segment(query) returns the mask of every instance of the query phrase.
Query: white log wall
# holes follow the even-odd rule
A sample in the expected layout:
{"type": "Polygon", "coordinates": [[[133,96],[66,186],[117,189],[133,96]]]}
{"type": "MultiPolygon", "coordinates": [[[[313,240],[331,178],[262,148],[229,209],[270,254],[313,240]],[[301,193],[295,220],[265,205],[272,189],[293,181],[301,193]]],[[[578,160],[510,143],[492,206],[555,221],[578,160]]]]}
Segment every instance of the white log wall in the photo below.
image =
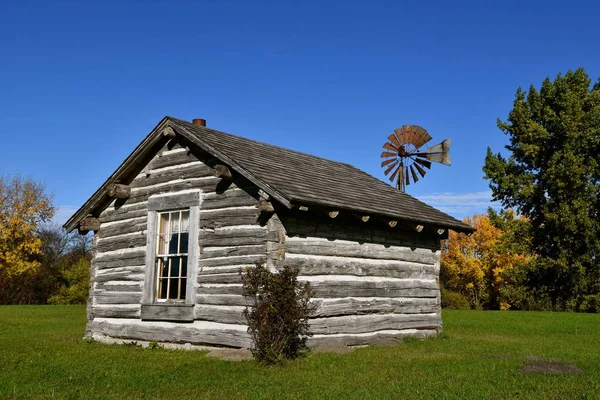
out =
{"type": "Polygon", "coordinates": [[[92,265],[92,277],[86,334],[91,337],[109,337],[122,339],[159,341],[249,347],[249,337],[241,314],[246,303],[242,295],[238,269],[266,261],[267,222],[261,222],[256,206],[258,202],[258,189],[241,179],[235,179],[236,184],[213,176],[211,166],[217,161],[200,151],[191,152],[172,142],[161,150],[131,183],[131,195],[127,200],[117,199],[99,216],[101,226],[95,237],[92,265]],[[196,301],[195,310],[196,323],[149,322],[140,320],[140,305],[144,286],[146,247],[147,202],[150,195],[200,188],[202,196],[199,224],[199,259],[196,274],[197,292],[190,294],[196,301]]]}
{"type": "Polygon", "coordinates": [[[313,336],[309,341],[309,345],[321,345],[329,343],[344,343],[350,345],[359,345],[373,343],[382,338],[409,336],[424,337],[433,335],[441,329],[441,317],[440,296],[438,284],[440,251],[439,242],[435,236],[391,228],[382,223],[364,223],[360,219],[317,217],[313,214],[298,212],[280,216],[285,235],[285,264],[299,268],[299,280],[310,282],[314,295],[312,300],[317,308],[310,324],[313,336]]]}

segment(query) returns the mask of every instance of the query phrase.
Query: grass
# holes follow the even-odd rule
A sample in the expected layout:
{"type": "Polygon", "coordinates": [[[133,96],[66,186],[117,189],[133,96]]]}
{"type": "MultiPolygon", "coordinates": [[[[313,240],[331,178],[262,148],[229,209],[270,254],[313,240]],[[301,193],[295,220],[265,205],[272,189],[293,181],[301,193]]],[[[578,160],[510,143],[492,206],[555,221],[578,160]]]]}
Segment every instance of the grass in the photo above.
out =
{"type": "Polygon", "coordinates": [[[85,322],[85,306],[2,306],[0,310],[0,398],[145,398],[267,399],[293,398],[344,399],[481,398],[600,399],[600,315],[564,313],[444,311],[444,332],[440,337],[424,341],[410,340],[396,347],[356,349],[351,355],[311,354],[281,367],[263,367],[253,361],[231,362],[204,357],[204,353],[195,351],[174,351],[84,342],[82,338],[85,322]],[[582,369],[583,375],[526,374],[519,370],[527,356],[537,356],[563,360],[582,369]]]}

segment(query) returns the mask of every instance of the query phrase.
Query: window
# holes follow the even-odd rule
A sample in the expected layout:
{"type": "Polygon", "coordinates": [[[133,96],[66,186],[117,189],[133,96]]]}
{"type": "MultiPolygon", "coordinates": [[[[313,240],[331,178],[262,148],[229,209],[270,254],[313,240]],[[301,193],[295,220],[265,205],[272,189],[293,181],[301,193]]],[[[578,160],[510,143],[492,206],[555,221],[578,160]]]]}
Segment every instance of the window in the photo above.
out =
{"type": "Polygon", "coordinates": [[[189,236],[189,210],[178,210],[158,213],[158,230],[156,257],[156,301],[176,301],[185,300],[186,296],[187,272],[189,236]]]}
{"type": "Polygon", "coordinates": [[[142,320],[155,320],[185,322],[194,322],[195,287],[198,252],[199,216],[201,197],[200,190],[186,190],[178,192],[153,195],[148,198],[147,238],[145,272],[145,277],[140,316],[142,320]]]}

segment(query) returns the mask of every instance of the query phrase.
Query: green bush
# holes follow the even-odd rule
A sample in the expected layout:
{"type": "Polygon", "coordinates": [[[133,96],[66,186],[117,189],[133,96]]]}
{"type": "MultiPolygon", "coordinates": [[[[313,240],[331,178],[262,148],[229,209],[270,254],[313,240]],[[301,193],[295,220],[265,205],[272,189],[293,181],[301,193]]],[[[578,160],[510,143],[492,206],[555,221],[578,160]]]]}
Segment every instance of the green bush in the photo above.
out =
{"type": "Polygon", "coordinates": [[[265,364],[278,364],[287,359],[292,359],[298,356],[302,350],[306,348],[306,340],[310,336],[308,320],[315,307],[310,303],[311,291],[309,283],[301,284],[297,281],[298,269],[287,266],[280,271],[275,273],[270,272],[262,264],[258,264],[254,267],[249,267],[244,270],[240,270],[243,284],[244,295],[253,297],[253,306],[245,309],[244,314],[248,324],[248,330],[251,334],[254,346],[251,350],[254,357],[265,364]]]}
{"type": "Polygon", "coordinates": [[[469,301],[465,296],[460,293],[448,290],[441,288],[441,304],[442,308],[447,309],[458,309],[460,310],[471,309],[469,301]]]}

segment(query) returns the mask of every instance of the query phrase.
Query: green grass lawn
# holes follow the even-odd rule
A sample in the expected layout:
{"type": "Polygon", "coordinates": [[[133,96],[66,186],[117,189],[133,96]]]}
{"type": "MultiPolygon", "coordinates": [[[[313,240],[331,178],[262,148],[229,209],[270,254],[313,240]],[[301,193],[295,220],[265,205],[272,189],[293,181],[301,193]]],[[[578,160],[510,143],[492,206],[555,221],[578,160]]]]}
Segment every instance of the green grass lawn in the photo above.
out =
{"type": "Polygon", "coordinates": [[[174,351],[83,342],[86,309],[82,306],[1,306],[0,311],[0,398],[138,398],[277,399],[282,398],[369,399],[444,398],[516,398],[565,399],[600,398],[600,315],[564,313],[444,311],[444,334],[437,338],[424,341],[409,341],[396,347],[356,349],[352,354],[312,354],[282,367],[263,367],[253,361],[230,362],[205,357],[202,351],[174,351]],[[582,369],[582,375],[563,375],[519,372],[527,356],[537,356],[563,360],[582,369]]]}

